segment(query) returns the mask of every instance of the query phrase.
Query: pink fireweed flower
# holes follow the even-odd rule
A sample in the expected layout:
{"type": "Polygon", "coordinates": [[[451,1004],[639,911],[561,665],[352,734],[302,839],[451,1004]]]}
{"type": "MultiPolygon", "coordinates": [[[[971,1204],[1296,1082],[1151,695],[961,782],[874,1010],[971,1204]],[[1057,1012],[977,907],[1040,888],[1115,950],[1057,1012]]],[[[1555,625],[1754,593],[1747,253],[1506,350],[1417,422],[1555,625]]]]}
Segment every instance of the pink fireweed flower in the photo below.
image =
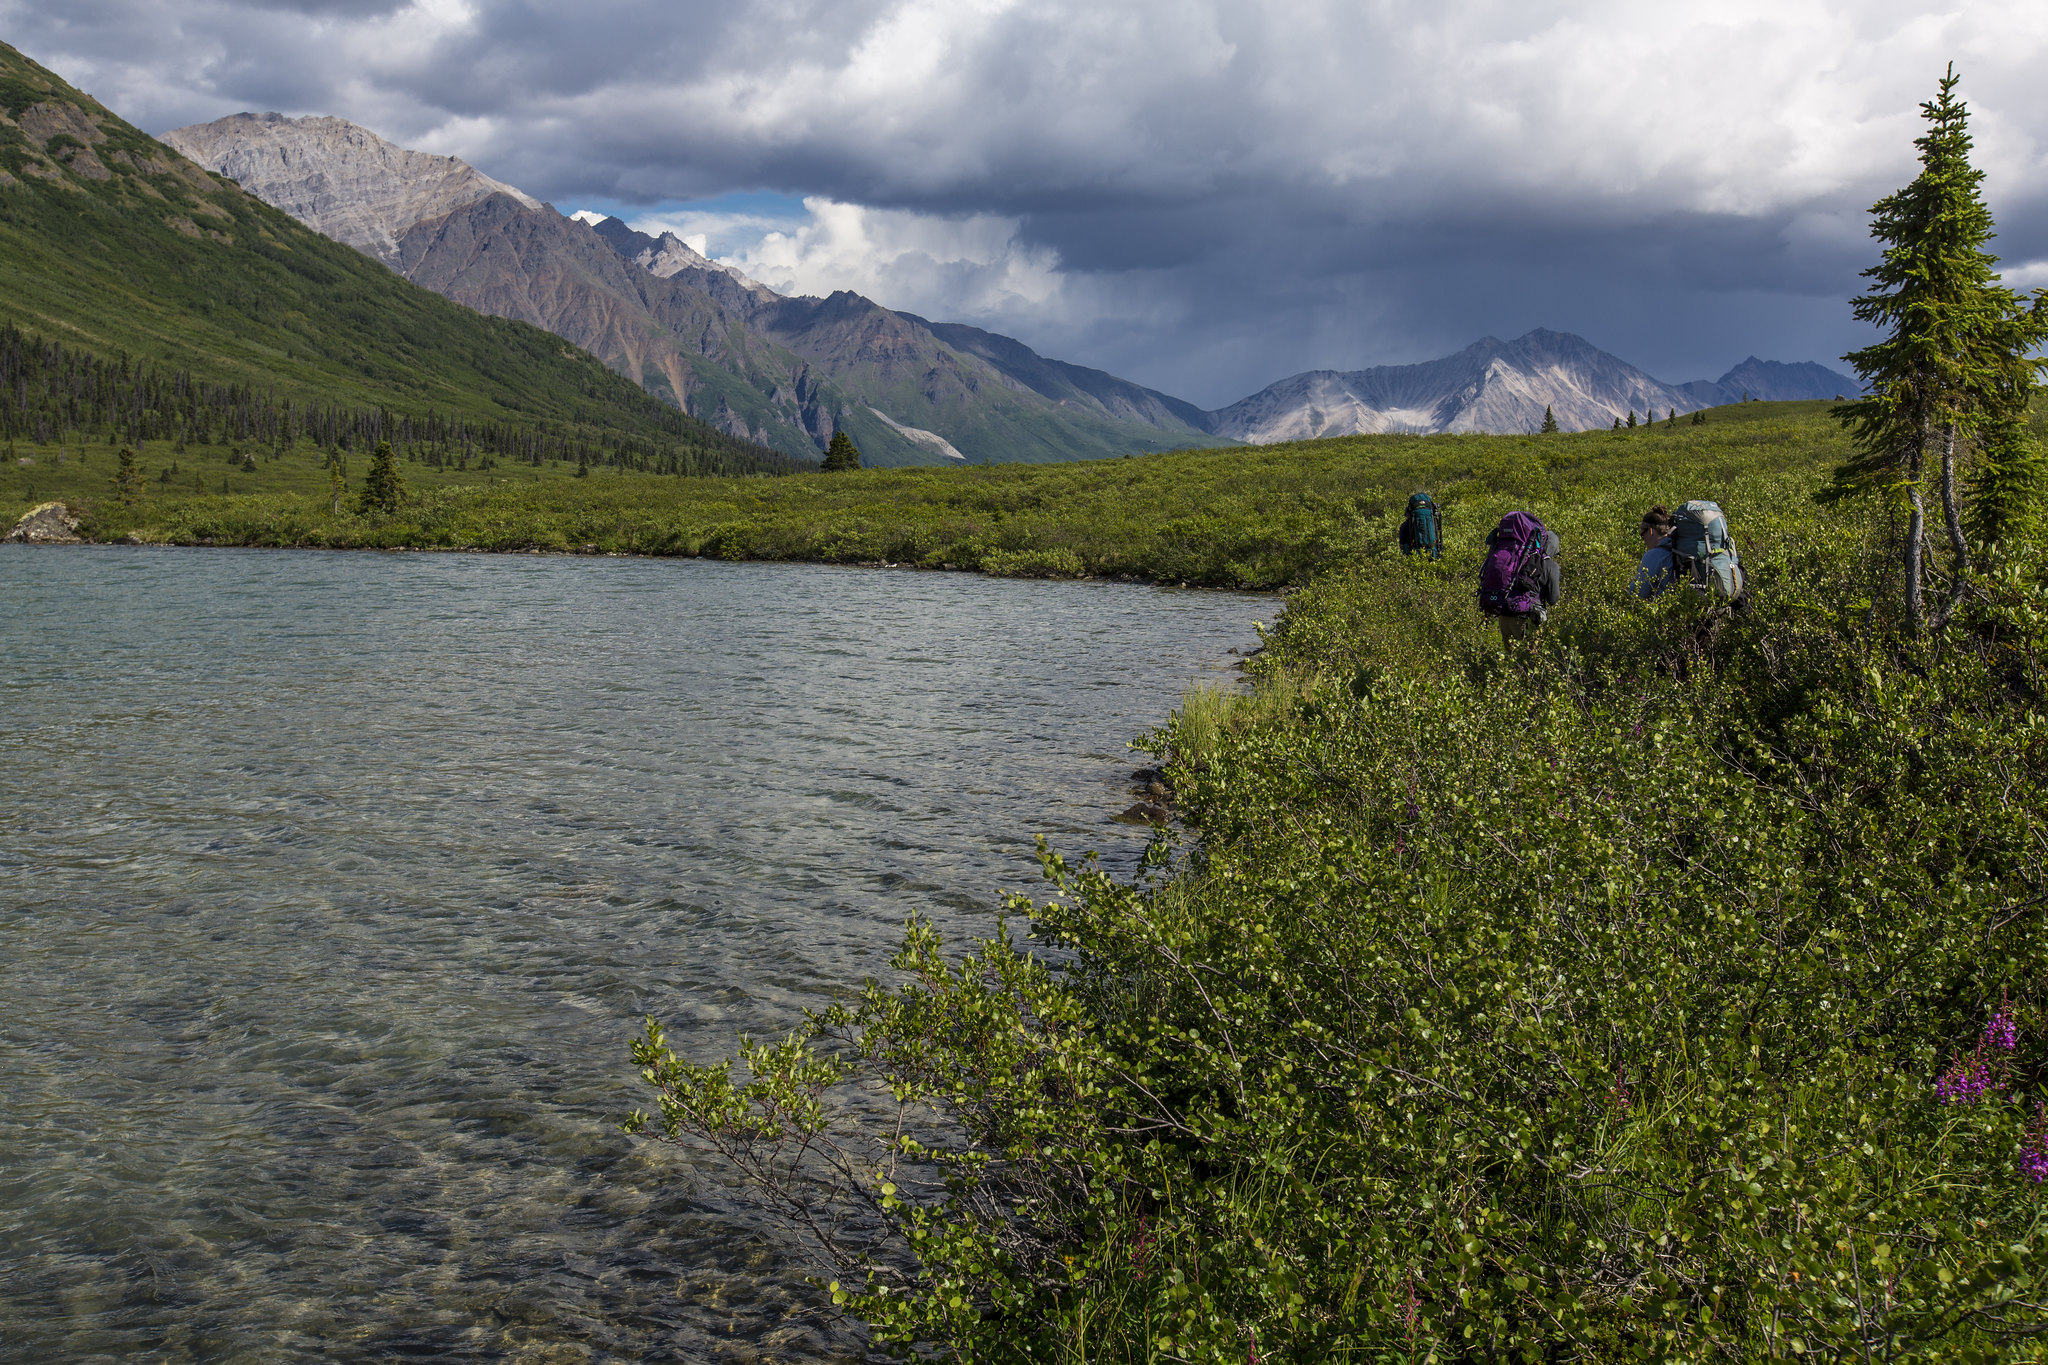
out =
{"type": "Polygon", "coordinates": [[[2037,1102],[2037,1114],[2023,1141],[2020,1162],[2021,1171],[2028,1179],[2037,1184],[2048,1180],[2048,1105],[2037,1102]]]}
{"type": "Polygon", "coordinates": [[[1934,1084],[1939,1102],[1953,1104],[1974,1103],[1988,1092],[2001,1087],[1994,1079],[1988,1064],[1974,1055],[1958,1059],[1934,1084]]]}
{"type": "Polygon", "coordinates": [[[2017,1033],[2016,1024],[2008,1010],[2001,1008],[1991,1018],[1984,1031],[1983,1046],[2001,1051],[2010,1052],[2016,1048],[2017,1033]]]}

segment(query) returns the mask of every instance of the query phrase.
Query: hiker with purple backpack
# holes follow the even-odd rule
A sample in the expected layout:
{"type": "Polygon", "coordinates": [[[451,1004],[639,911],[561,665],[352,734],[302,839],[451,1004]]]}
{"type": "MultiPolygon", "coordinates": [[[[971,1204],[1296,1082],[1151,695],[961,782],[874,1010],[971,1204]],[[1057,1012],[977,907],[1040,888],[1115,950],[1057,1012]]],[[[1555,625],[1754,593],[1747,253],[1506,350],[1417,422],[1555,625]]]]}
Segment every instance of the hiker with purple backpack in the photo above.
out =
{"type": "Polygon", "coordinates": [[[1558,536],[1530,513],[1514,510],[1503,517],[1487,538],[1478,596],[1481,611],[1498,618],[1503,643],[1523,638],[1532,625],[1541,625],[1561,597],[1560,541],[1558,536]]]}

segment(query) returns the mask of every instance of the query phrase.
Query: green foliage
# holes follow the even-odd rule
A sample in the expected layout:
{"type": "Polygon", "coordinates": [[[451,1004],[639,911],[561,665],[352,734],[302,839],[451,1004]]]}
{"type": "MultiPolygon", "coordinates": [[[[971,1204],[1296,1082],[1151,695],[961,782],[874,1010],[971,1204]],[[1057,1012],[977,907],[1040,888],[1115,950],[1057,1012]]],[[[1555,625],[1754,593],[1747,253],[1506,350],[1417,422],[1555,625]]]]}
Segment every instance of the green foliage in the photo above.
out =
{"type": "Polygon", "coordinates": [[[379,442],[372,456],[364,484],[358,496],[357,509],[359,513],[396,513],[404,499],[404,487],[390,442],[379,442]]]}
{"type": "Polygon", "coordinates": [[[117,465],[113,480],[115,495],[122,503],[132,507],[141,500],[142,479],[133,450],[125,446],[120,449],[117,458],[117,465]]]}
{"type": "Polygon", "coordinates": [[[820,466],[822,472],[840,472],[860,469],[862,465],[860,452],[849,435],[844,430],[836,430],[832,437],[820,466]]]}
{"type": "MultiPolygon", "coordinates": [[[[1703,446],[1675,433],[1584,437],[1587,465],[1534,475],[1505,441],[1498,483],[1473,481],[1443,565],[1372,552],[1335,565],[1287,602],[1244,698],[1200,691],[1158,736],[1184,831],[1163,831],[1132,882],[1044,853],[1052,899],[1008,903],[1036,946],[1003,931],[959,959],[915,921],[889,980],[728,1065],[675,1058],[654,1026],[635,1052],[659,1105],[630,1126],[723,1154],[836,1271],[831,1296],[887,1346],[974,1361],[2041,1359],[2043,1083],[2048,1076],[2048,713],[2048,590],[2039,561],[2016,556],[1978,584],[1939,653],[1902,642],[1870,604],[1870,500],[1814,503],[1839,446],[1817,439],[1703,446]],[[1699,495],[1721,502],[1741,540],[1755,605],[1736,617],[1675,593],[1644,604],[1626,594],[1640,507],[1699,495]],[[1566,598],[1532,646],[1508,661],[1469,599],[1479,534],[1517,503],[1559,530],[1573,560],[1566,598]]],[[[1752,404],[1713,431],[1764,435],[1772,404],[1752,404]]],[[[1413,447],[1360,447],[1392,463],[1413,447]]]]}
{"type": "MultiPolygon", "coordinates": [[[[1980,195],[1983,173],[1971,165],[1967,107],[1953,95],[1960,80],[1951,65],[1939,84],[1937,98],[1921,106],[1928,129],[1916,142],[1923,170],[1910,185],[1873,206],[1871,235],[1887,244],[1881,262],[1863,273],[1873,284],[1854,304],[1855,317],[1885,332],[1881,340],[1846,357],[1866,382],[1867,395],[1836,410],[1853,433],[1859,453],[1836,473],[1840,489],[1899,488],[1910,510],[1903,548],[1906,610],[1916,630],[1921,624],[1923,481],[1929,456],[1939,455],[1942,507],[1951,544],[1951,587],[1960,595],[1970,566],[1956,471],[1970,441],[2019,419],[2027,410],[2040,363],[2029,356],[2048,336],[2048,294],[2037,293],[2031,307],[2014,291],[1997,285],[1997,258],[1983,248],[1994,234],[1992,217],[1980,195]]],[[[2037,495],[2016,489],[2011,480],[2034,466],[2017,463],[1989,486],[2023,502],[2037,495]]],[[[2002,524],[2006,514],[1993,509],[1989,520],[2002,524]]],[[[1949,607],[1936,613],[1935,625],[1945,621],[1949,607]]]]}
{"type": "Polygon", "coordinates": [[[2018,421],[2003,421],[1990,428],[1980,440],[1980,453],[1969,489],[1965,527],[1974,540],[1988,545],[2011,546],[2033,537],[2039,528],[2043,497],[2048,494],[2048,461],[2038,440],[2018,421]]]}

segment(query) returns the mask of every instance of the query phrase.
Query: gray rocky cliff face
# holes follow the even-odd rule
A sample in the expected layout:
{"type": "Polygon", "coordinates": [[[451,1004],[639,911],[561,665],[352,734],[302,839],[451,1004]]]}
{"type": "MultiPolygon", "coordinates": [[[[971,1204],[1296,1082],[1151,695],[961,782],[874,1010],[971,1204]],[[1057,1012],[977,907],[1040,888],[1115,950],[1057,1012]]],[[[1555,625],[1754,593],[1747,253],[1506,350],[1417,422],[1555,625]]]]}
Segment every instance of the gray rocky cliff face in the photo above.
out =
{"type": "Polygon", "coordinates": [[[238,181],[245,189],[318,231],[396,267],[399,237],[412,225],[496,194],[506,194],[529,210],[541,208],[536,200],[485,175],[459,159],[403,149],[352,122],[332,117],[287,118],[281,115],[245,113],[164,133],[160,139],[202,166],[238,181]]]}

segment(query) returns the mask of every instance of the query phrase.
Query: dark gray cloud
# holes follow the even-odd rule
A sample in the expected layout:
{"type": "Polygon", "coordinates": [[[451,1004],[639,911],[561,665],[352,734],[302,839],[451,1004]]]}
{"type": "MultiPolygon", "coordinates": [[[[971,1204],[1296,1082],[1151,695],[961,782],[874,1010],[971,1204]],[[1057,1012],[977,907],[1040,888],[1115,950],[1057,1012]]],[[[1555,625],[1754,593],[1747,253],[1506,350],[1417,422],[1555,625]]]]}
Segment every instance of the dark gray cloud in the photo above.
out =
{"type": "Polygon", "coordinates": [[[1944,9],[1905,0],[1665,0],[1376,0],[1239,0],[803,0],[346,3],[342,0],[211,0],[169,8],[136,0],[0,1],[6,38],[155,131],[248,108],[345,115],[405,144],[454,153],[565,208],[602,201],[689,226],[687,202],[756,189],[810,198],[811,216],[725,245],[764,280],[801,289],[856,287],[892,305],[1008,330],[1043,349],[1218,405],[1298,369],[1415,360],[1538,325],[1575,331],[1673,381],[1716,374],[1745,355],[1830,361],[1858,340],[1845,303],[1870,255],[1866,206],[1911,175],[1915,109],[1949,59],[1963,68],[2007,258],[2048,278],[2048,112],[2037,91],[2048,13],[2036,0],[1992,0],[1944,9]]]}

